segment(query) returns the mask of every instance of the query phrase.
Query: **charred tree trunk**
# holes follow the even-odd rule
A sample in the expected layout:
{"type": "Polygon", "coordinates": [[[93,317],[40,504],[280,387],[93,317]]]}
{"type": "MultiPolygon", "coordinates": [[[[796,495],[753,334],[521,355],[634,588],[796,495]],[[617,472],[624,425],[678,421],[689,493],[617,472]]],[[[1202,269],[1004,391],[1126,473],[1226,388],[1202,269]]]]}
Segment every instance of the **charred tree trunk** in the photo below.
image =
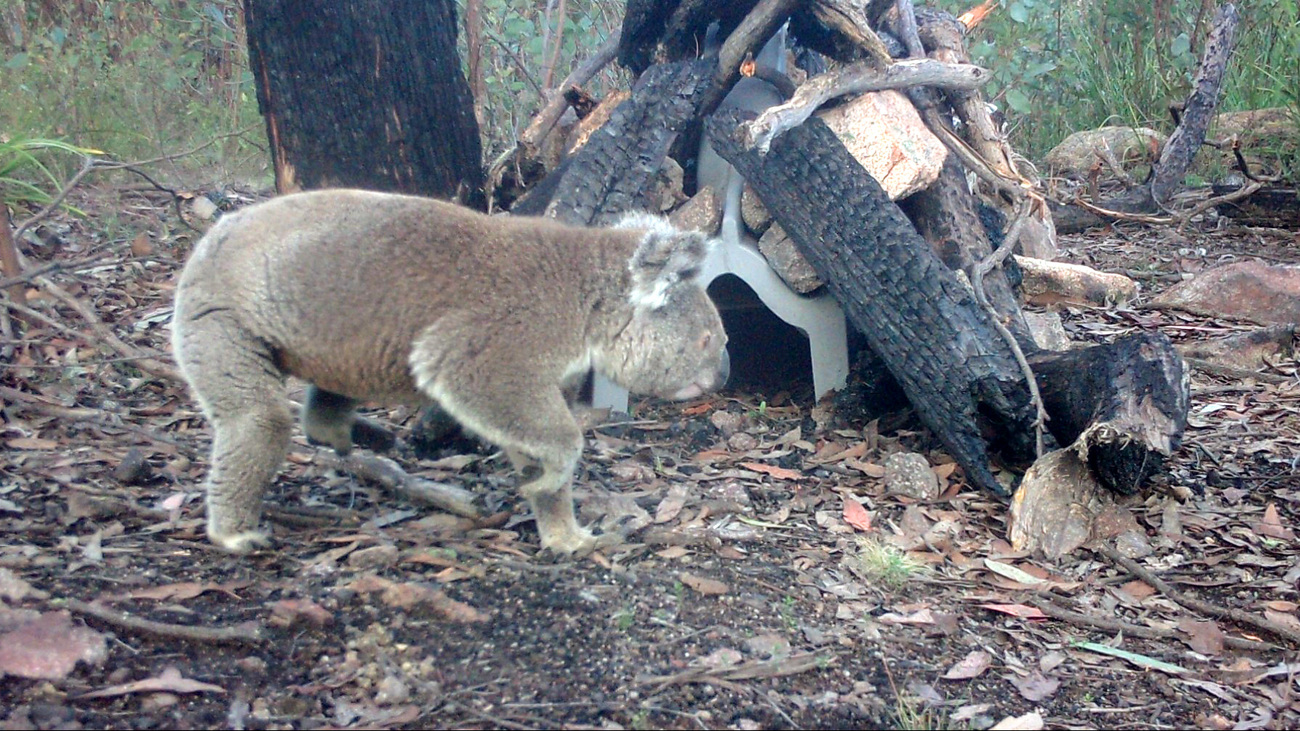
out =
{"type": "Polygon", "coordinates": [[[1075,444],[1103,486],[1120,494],[1135,494],[1180,445],[1186,426],[1189,398],[1189,386],[1183,361],[1167,337],[1157,332],[1122,337],[1108,344],[1062,352],[1040,352],[1029,357],[1050,420],[1049,425],[1061,444],[1075,444]]]}
{"type": "Polygon", "coordinates": [[[534,214],[541,213],[571,224],[597,225],[611,223],[623,212],[647,208],[649,194],[666,155],[681,129],[697,116],[700,104],[712,83],[713,62],[701,61],[656,65],[640,79],[630,98],[618,106],[607,121],[572,159],[545,179],[511,209],[513,213],[534,214]]]}
{"type": "MultiPolygon", "coordinates": [[[[1119,196],[1097,203],[1101,208],[1122,213],[1156,213],[1167,205],[1171,197],[1181,186],[1188,168],[1204,140],[1207,129],[1217,107],[1222,82],[1234,46],[1238,15],[1233,3],[1224,3],[1216,13],[1193,84],[1193,88],[1184,105],[1181,119],[1166,143],[1154,168],[1151,183],[1134,188],[1119,196]]],[[[1096,213],[1079,207],[1053,205],[1053,215],[1056,219],[1058,233],[1071,233],[1104,223],[1105,219],[1096,213]]]]}
{"type": "Polygon", "coordinates": [[[976,419],[979,413],[997,422],[1008,458],[1022,462],[1034,459],[1034,412],[1028,387],[1007,343],[1001,339],[970,290],[947,268],[899,209],[824,123],[814,118],[776,138],[766,156],[746,147],[734,136],[743,118],[733,110],[714,116],[705,126],[716,151],[742,174],[844,308],[847,315],[899,382],[922,421],[937,434],[961,465],[971,483],[999,495],[1007,491],[994,477],[976,419]]]}
{"type": "Polygon", "coordinates": [[[345,0],[325,4],[300,0],[245,0],[250,63],[256,82],[259,108],[266,120],[279,191],[348,186],[478,201],[482,186],[481,150],[472,97],[457,55],[454,0],[345,0]]]}

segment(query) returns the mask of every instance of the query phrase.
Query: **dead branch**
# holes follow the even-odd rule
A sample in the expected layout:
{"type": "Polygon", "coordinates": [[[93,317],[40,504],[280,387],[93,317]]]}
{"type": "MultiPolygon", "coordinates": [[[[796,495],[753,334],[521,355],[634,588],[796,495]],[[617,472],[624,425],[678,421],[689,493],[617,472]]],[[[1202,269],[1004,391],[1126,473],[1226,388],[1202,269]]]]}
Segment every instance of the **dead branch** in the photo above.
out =
{"type": "Polygon", "coordinates": [[[52,602],[64,606],[73,612],[94,618],[118,628],[134,633],[163,638],[208,643],[223,643],[257,645],[266,641],[261,623],[250,621],[227,627],[190,626],[142,619],[97,603],[90,603],[72,598],[52,602]]]}
{"type": "MultiPolygon", "coordinates": [[[[1032,605],[1050,617],[1084,627],[1089,627],[1112,633],[1122,633],[1128,636],[1160,640],[1177,639],[1176,630],[1158,628],[1139,625],[1112,618],[1098,617],[1070,610],[1062,606],[1050,595],[1042,594],[1032,605]]],[[[1281,649],[1270,643],[1235,637],[1224,637],[1224,645],[1232,649],[1258,651],[1281,649]]]]}
{"type": "Polygon", "coordinates": [[[753,120],[743,125],[746,136],[746,144],[766,153],[775,137],[803,123],[827,100],[844,95],[917,86],[935,86],[945,88],[975,89],[992,78],[987,70],[971,64],[948,64],[928,59],[895,62],[884,69],[874,67],[865,61],[852,64],[819,75],[805,82],[788,102],[768,109],[753,120]]]}
{"type": "Polygon", "coordinates": [[[984,277],[994,269],[1002,264],[1015,248],[1020,238],[1024,224],[1031,212],[1032,200],[1025,196],[1018,207],[1013,221],[1009,227],[1000,248],[991,253],[972,268],[970,280],[977,302],[988,312],[991,323],[1006,343],[1014,356],[1027,383],[1032,404],[1037,411],[1034,423],[1036,457],[1042,457],[1045,448],[1044,427],[1048,418],[1036,380],[1022,349],[1014,336],[1003,322],[1002,318],[987,296],[983,283],[984,277]]]}
{"type": "Polygon", "coordinates": [[[1279,385],[1294,383],[1294,378],[1222,365],[1201,359],[1184,357],[1184,361],[1190,366],[1205,373],[1242,380],[1251,379],[1261,382],[1279,385]]]}
{"type": "Polygon", "coordinates": [[[712,86],[705,95],[700,105],[700,117],[711,114],[740,77],[740,67],[747,54],[753,53],[768,39],[799,5],[799,0],[760,0],[728,37],[720,49],[712,86]]]}
{"type": "Polygon", "coordinates": [[[891,64],[892,59],[883,42],[871,27],[864,11],[860,4],[845,0],[816,0],[811,7],[812,13],[816,19],[831,29],[848,39],[867,54],[869,61],[882,68],[891,64]]]}
{"type": "Polygon", "coordinates": [[[422,479],[408,474],[395,462],[384,457],[353,454],[346,457],[339,457],[331,453],[323,452],[316,458],[318,462],[328,467],[352,474],[414,504],[431,506],[464,517],[475,519],[481,516],[474,504],[474,494],[457,486],[422,479]]]}
{"type": "Polygon", "coordinates": [[[1267,619],[1238,609],[1219,606],[1187,595],[1161,579],[1152,572],[1135,561],[1121,554],[1109,545],[1102,544],[1095,549],[1112,562],[1126,570],[1180,605],[1211,617],[1225,619],[1259,629],[1284,639],[1296,645],[1300,645],[1300,633],[1292,629],[1267,619]]]}
{"type": "Polygon", "coordinates": [[[568,89],[580,87],[588,81],[615,57],[621,37],[620,30],[614,32],[592,55],[570,73],[553,91],[550,99],[520,136],[519,140],[526,150],[535,150],[554,127],[568,106],[565,94],[568,89]]]}

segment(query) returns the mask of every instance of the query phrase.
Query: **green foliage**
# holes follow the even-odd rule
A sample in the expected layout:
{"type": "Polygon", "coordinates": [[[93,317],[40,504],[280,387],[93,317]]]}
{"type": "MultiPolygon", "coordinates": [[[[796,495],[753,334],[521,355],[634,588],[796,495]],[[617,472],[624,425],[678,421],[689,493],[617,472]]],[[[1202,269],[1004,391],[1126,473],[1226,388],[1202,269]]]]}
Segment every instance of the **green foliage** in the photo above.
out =
{"type": "MultiPolygon", "coordinates": [[[[546,72],[556,51],[558,37],[559,47],[548,88],[557,87],[576,65],[589,57],[613,33],[621,26],[624,4],[621,0],[580,0],[563,3],[520,3],[507,0],[483,0],[481,12],[482,33],[480,66],[483,86],[475,91],[485,155],[489,159],[513,144],[517,136],[543,104],[539,89],[547,85],[546,72]],[[557,16],[561,7],[566,11],[563,18],[557,16]]],[[[615,65],[609,65],[586,87],[597,96],[628,85],[628,77],[615,65]]],[[[459,38],[459,49],[463,65],[473,87],[475,82],[470,74],[467,38],[464,30],[465,0],[457,0],[457,15],[463,26],[459,38]]]]}
{"type": "MultiPolygon", "coordinates": [[[[1041,155],[1070,133],[1111,123],[1142,125],[1168,130],[1172,125],[1167,112],[1169,103],[1183,100],[1189,92],[1216,4],[1195,0],[1103,0],[1089,3],[1078,0],[1010,0],[997,9],[972,33],[969,42],[972,60],[992,70],[994,78],[985,94],[1005,108],[1014,145],[1031,156],[1041,155]]],[[[1220,112],[1288,105],[1300,109],[1297,87],[1300,69],[1300,0],[1241,0],[1237,5],[1240,17],[1235,48],[1224,84],[1220,112]]],[[[971,3],[966,0],[943,0],[938,4],[951,12],[963,12],[971,3]]]]}
{"type": "MultiPolygon", "coordinates": [[[[119,159],[141,159],[177,153],[251,126],[255,141],[261,134],[238,0],[103,0],[90,4],[95,13],[78,12],[76,3],[61,11],[61,3],[20,3],[0,37],[0,88],[5,89],[5,104],[0,105],[0,132],[19,138],[60,139],[105,150],[119,159]]],[[[241,161],[246,168],[262,161],[255,143],[234,137],[178,164],[192,167],[219,165],[226,169],[241,161]]],[[[50,171],[63,178],[69,173],[65,162],[56,161],[50,171]]],[[[175,166],[161,174],[186,172],[175,166]]]]}
{"type": "Polygon", "coordinates": [[[64,156],[82,158],[87,155],[100,154],[98,150],[77,147],[57,140],[35,139],[4,140],[0,137],[0,205],[19,203],[48,204],[53,198],[63,183],[51,169],[48,162],[52,156],[64,156]]]}

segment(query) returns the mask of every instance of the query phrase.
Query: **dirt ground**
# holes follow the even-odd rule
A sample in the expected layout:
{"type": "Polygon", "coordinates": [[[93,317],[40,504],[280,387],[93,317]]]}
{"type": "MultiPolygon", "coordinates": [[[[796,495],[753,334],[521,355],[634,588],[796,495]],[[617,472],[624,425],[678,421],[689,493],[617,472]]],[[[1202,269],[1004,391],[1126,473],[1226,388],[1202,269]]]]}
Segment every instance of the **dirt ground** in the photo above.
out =
{"type": "MultiPolygon", "coordinates": [[[[797,381],[731,391],[686,404],[635,401],[631,418],[592,428],[576,487],[585,522],[635,529],[628,544],[571,562],[538,554],[536,533],[504,458],[482,449],[452,450],[421,461],[403,446],[393,456],[409,473],[471,489],[491,517],[477,523],[417,506],[327,466],[329,456],[298,437],[268,502],[276,548],[240,559],[214,551],[202,538],[202,483],[210,431],[182,385],[165,376],[173,281],[196,235],[178,224],[166,200],[138,190],[103,188],[78,196],[93,221],[59,217],[23,245],[32,265],[60,264],[30,290],[35,318],[3,346],[13,355],[0,368],[0,646],[0,728],[764,728],[768,727],[1075,728],[1300,728],[1300,664],[1296,645],[1249,624],[1187,608],[1099,553],[1085,548],[1053,563],[1013,551],[1006,537],[1007,504],[971,490],[932,438],[905,414],[857,424],[811,402],[809,384],[797,381]],[[885,492],[881,464],[902,449],[925,454],[944,488],[939,500],[921,503],[885,492]]],[[[1190,425],[1185,444],[1147,493],[1124,503],[1151,546],[1138,562],[1182,594],[1296,629],[1300,567],[1300,393],[1291,357],[1271,370],[1289,385],[1194,372],[1190,425]]],[[[1141,306],[1183,274],[1240,257],[1300,263],[1300,241],[1292,234],[1235,228],[1181,235],[1168,228],[1122,227],[1063,240],[1063,259],[1135,276],[1144,288],[1135,307],[1061,310],[1071,338],[1085,343],[1154,328],[1183,343],[1251,329],[1248,324],[1141,306]]],[[[409,426],[415,412],[397,408],[377,415],[409,426]]]]}

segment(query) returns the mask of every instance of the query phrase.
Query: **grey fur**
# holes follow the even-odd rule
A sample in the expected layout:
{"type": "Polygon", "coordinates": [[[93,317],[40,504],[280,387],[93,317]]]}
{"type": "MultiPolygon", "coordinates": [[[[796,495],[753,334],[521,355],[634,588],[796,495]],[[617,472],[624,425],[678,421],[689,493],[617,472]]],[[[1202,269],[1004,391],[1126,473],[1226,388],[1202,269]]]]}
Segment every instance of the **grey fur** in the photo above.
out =
{"type": "Polygon", "coordinates": [[[659,219],[635,218],[609,229],[576,228],[533,217],[491,217],[431,199],[352,190],[330,190],[284,196],[226,216],[198,243],[180,278],[173,321],[175,358],[215,432],[207,485],[208,537],[224,549],[242,554],[269,542],[259,527],[262,494],[280,468],[293,420],[282,391],[287,374],[312,383],[301,423],[310,438],[345,453],[350,447],[356,402],[436,402],[463,426],[503,448],[517,468],[540,465],[540,475],[519,488],[534,509],[543,546],[563,553],[590,550],[598,541],[575,520],[569,486],[583,446],[580,430],[562,393],[592,367],[633,392],[686,399],[719,387],[727,376],[726,338],[716,309],[694,276],[712,243],[699,234],[677,231],[659,219]]]}

